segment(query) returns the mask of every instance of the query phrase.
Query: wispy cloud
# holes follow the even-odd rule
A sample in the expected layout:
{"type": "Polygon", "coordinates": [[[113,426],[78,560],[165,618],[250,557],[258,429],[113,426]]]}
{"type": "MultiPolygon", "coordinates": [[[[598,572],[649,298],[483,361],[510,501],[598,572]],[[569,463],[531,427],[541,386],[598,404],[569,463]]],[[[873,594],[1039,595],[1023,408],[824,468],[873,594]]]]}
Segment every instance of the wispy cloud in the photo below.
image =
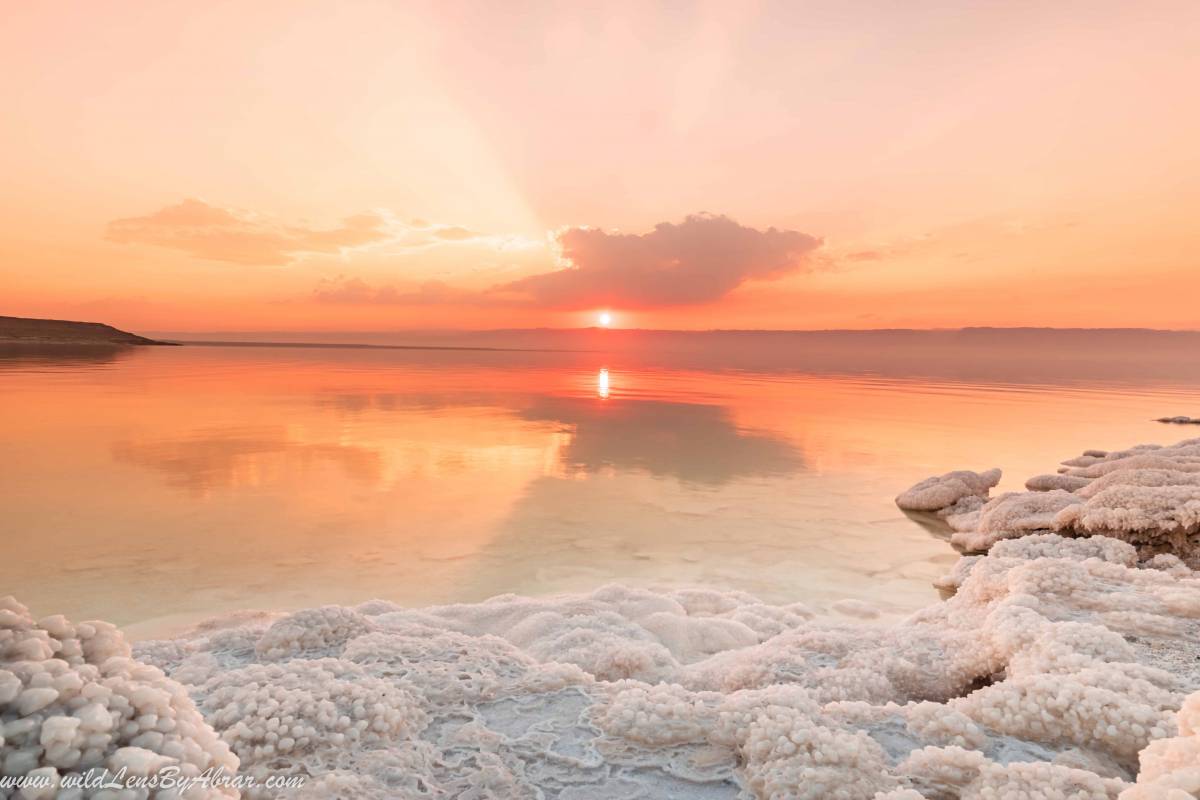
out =
{"type": "Polygon", "coordinates": [[[883,260],[887,255],[884,251],[876,249],[870,249],[868,250],[860,250],[847,253],[843,258],[847,261],[854,262],[877,261],[883,260]]]}
{"type": "Polygon", "coordinates": [[[436,238],[448,241],[460,241],[469,239],[478,238],[479,234],[465,228],[458,226],[448,226],[432,230],[432,235],[436,238]]]}
{"type": "Polygon", "coordinates": [[[200,258],[244,264],[282,265],[308,253],[335,253],[393,239],[397,233],[395,223],[382,212],[368,212],[347,217],[337,226],[330,228],[317,228],[304,225],[286,225],[272,219],[246,211],[216,206],[199,199],[188,199],[146,215],[114,220],[107,225],[107,238],[114,242],[146,244],[178,250],[200,258]]]}
{"type": "Polygon", "coordinates": [[[335,278],[322,280],[314,290],[314,300],[322,303],[352,305],[380,304],[385,305],[478,305],[488,303],[485,293],[453,287],[441,281],[429,281],[402,288],[391,285],[375,286],[361,279],[339,276],[335,278]]]}
{"type": "Polygon", "coordinates": [[[493,250],[500,252],[544,248],[548,245],[545,239],[532,239],[528,237],[516,235],[501,235],[478,232],[459,225],[432,223],[417,219],[402,227],[402,233],[394,240],[394,249],[401,251],[417,251],[437,247],[463,245],[493,250]]]}
{"type": "MultiPolygon", "coordinates": [[[[335,227],[320,228],[302,224],[287,224],[267,216],[239,209],[218,206],[192,198],[145,215],[118,219],[108,223],[105,237],[111,241],[129,244],[145,244],[177,250],[204,259],[252,265],[284,265],[309,254],[339,254],[362,248],[383,246],[401,252],[448,246],[474,245],[500,251],[530,247],[531,241],[520,237],[498,236],[479,233],[462,226],[415,220],[409,223],[401,223],[386,211],[370,211],[346,217],[335,227]]],[[[544,246],[544,241],[532,245],[544,246]]]]}

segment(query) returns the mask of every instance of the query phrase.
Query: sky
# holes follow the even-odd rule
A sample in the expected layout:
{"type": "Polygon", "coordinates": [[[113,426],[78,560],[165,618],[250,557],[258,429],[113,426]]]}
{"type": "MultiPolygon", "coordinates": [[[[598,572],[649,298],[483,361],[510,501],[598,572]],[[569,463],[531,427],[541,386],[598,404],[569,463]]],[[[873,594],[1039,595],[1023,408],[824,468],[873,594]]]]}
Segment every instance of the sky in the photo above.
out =
{"type": "Polygon", "coordinates": [[[1049,325],[1200,328],[1200,2],[1141,2],[648,2],[143,2],[67,3],[0,2],[0,314],[103,321],[136,331],[329,331],[588,326],[605,313],[620,327],[793,329],[1049,325]]]}

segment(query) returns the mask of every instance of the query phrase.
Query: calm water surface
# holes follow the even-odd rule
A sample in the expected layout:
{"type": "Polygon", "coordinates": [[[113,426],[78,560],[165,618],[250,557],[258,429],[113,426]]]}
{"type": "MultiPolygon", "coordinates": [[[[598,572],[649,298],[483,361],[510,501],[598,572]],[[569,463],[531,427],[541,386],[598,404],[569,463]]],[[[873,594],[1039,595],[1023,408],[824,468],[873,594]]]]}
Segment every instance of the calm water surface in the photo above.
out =
{"type": "Polygon", "coordinates": [[[1026,382],[1006,368],[990,379],[986,368],[897,371],[683,366],[601,354],[528,353],[189,346],[44,354],[16,351],[0,354],[0,594],[14,593],[37,613],[113,620],[139,635],[242,608],[289,608],[383,598],[410,605],[479,600],[499,594],[586,590],[614,581],[646,586],[703,584],[747,590],[771,602],[805,601],[821,611],[842,597],[867,598],[890,620],[934,600],[930,582],[956,559],[950,548],[896,511],[894,494],[924,476],[954,468],[1004,467],[1006,489],[1086,448],[1173,441],[1200,433],[1153,423],[1152,417],[1200,411],[1200,385],[1194,365],[1128,380],[1062,365],[1026,382]]]}

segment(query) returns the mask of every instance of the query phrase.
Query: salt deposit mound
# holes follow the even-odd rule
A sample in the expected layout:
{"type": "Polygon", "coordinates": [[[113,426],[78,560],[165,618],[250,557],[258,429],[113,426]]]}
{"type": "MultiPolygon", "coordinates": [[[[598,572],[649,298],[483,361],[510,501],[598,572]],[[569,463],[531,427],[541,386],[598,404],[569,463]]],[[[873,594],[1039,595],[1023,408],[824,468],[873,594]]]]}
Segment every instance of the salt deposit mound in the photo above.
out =
{"type": "MultiPolygon", "coordinates": [[[[1200,681],[1200,574],[1165,556],[1140,565],[1134,545],[1106,537],[1072,538],[1037,533],[996,543],[987,555],[964,558],[946,582],[953,596],[890,628],[819,623],[802,606],[770,606],[742,593],[698,590],[657,592],[610,586],[585,595],[532,599],[507,595],[482,603],[408,610],[379,600],[355,608],[325,607],[286,615],[236,616],[178,639],[137,644],[132,658],[118,631],[101,625],[72,626],[57,617],[36,624],[11,601],[0,619],[0,709],[4,773],[110,767],[132,761],[142,770],[166,758],[194,768],[216,763],[239,767],[242,776],[306,776],[296,797],[604,800],[608,798],[792,798],[829,799],[1086,798],[1177,800],[1196,796],[1200,681]]],[[[242,792],[245,797],[274,796],[259,787],[242,792]]]]}
{"type": "Polygon", "coordinates": [[[1162,554],[1178,557],[1193,568],[1200,567],[1200,439],[1190,439],[1169,447],[1143,445],[1117,452],[1092,450],[1064,462],[1057,473],[1032,477],[1026,482],[1027,492],[1009,492],[993,498],[988,496],[994,481],[981,493],[962,494],[948,487],[936,494],[931,488],[952,486],[951,476],[977,476],[972,486],[981,486],[987,473],[952,473],[922,481],[896,499],[902,509],[931,511],[942,517],[953,532],[951,543],[967,552],[985,552],[998,541],[1049,531],[1071,537],[1101,535],[1131,542],[1143,559],[1162,554]]]}
{"type": "Polygon", "coordinates": [[[1121,800],[1159,800],[1163,798],[1175,798],[1183,800],[1200,796],[1200,694],[1192,694],[1178,713],[1178,737],[1154,741],[1141,753],[1141,767],[1136,786],[1121,795],[1121,800]]]}
{"type": "MultiPolygon", "coordinates": [[[[73,625],[58,615],[35,623],[24,606],[7,596],[0,601],[0,776],[30,776],[41,790],[23,789],[24,794],[12,794],[0,783],[0,797],[54,798],[103,795],[58,793],[58,783],[67,776],[87,773],[103,781],[123,770],[127,775],[146,776],[171,766],[182,777],[197,776],[209,769],[237,770],[238,761],[227,744],[204,719],[182,685],[166,677],[159,668],[131,658],[130,648],[117,628],[102,621],[73,625]]],[[[236,791],[193,789],[188,798],[236,796],[236,791]]]]}
{"type": "Polygon", "coordinates": [[[896,498],[897,505],[904,510],[915,511],[940,511],[964,500],[977,499],[986,499],[991,489],[998,484],[1002,476],[1001,469],[995,468],[981,473],[964,470],[953,471],[942,475],[928,478],[911,487],[896,498]]]}

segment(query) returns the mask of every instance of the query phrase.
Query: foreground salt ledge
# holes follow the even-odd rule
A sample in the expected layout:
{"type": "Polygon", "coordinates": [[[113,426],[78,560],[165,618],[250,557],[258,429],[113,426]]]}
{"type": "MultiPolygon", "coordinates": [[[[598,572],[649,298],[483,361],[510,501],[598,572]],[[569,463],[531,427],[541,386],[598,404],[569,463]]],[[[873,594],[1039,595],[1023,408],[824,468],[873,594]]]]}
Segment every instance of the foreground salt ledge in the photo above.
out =
{"type": "MultiPolygon", "coordinates": [[[[184,687],[153,666],[132,658],[129,646],[115,627],[101,621],[74,625],[57,615],[34,624],[26,609],[10,597],[0,599],[0,773],[8,777],[32,775],[43,782],[12,796],[33,798],[105,796],[98,790],[58,794],[58,783],[66,776],[95,770],[144,776],[169,766],[184,776],[197,776],[209,769],[237,770],[239,761],[198,710],[184,687]]],[[[192,792],[187,797],[222,795],[192,792]]],[[[0,796],[10,796],[6,788],[0,788],[0,796]]]]}
{"type": "Polygon", "coordinates": [[[501,597],[485,603],[412,610],[377,601],[355,608],[326,607],[285,615],[241,616],[199,629],[188,638],[138,644],[133,659],[118,632],[98,624],[73,626],[58,617],[35,623],[16,602],[7,602],[0,625],[0,684],[4,769],[8,775],[134,766],[151,771],[160,757],[196,770],[207,764],[236,765],[244,775],[309,775],[298,796],[360,798],[607,798],[611,797],[766,798],[1065,797],[1176,800],[1200,792],[1197,731],[1200,691],[1200,577],[1187,568],[1140,566],[1134,546],[1109,538],[1072,539],[1039,534],[997,543],[988,555],[967,559],[954,596],[889,629],[815,623],[803,607],[768,606],[743,593],[708,591],[652,592],[612,586],[587,595],[536,599],[501,597]],[[23,714],[19,698],[39,688],[57,692],[48,704],[23,714]]]}
{"type": "MultiPolygon", "coordinates": [[[[1055,474],[1030,479],[1030,491],[989,497],[1000,472],[953,473],[923,482],[898,500],[945,519],[968,554],[940,583],[950,597],[889,629],[821,623],[804,605],[770,606],[744,593],[701,590],[655,592],[610,585],[587,595],[535,599],[506,596],[482,603],[408,610],[379,600],[354,608],[327,607],[286,614],[241,614],[199,626],[183,638],[129,646],[115,627],[50,617],[37,622],[11,597],[0,602],[0,772],[46,781],[42,789],[0,790],[0,797],[149,797],[144,788],[118,794],[58,788],[80,773],[151,775],[168,768],[193,776],[216,767],[250,777],[303,776],[308,782],[290,796],[354,798],[785,798],[891,800],[971,798],[1086,798],[1180,800],[1200,797],[1200,578],[1194,570],[1200,522],[1200,439],[1173,446],[1086,452],[1055,474]]],[[[235,797],[238,789],[195,784],[183,797],[235,797]]],[[[245,797],[274,796],[269,790],[249,789],[245,797]]]]}
{"type": "Polygon", "coordinates": [[[930,512],[943,519],[953,533],[951,543],[968,552],[985,552],[999,540],[1049,532],[1072,536],[1104,535],[1132,543],[1144,559],[1160,554],[1181,559],[1193,569],[1200,567],[1200,439],[1189,439],[1172,446],[1142,445],[1114,453],[1095,449],[1064,462],[1057,473],[1031,477],[1026,483],[1027,492],[1010,492],[991,499],[988,492],[998,481],[998,470],[981,473],[958,471],[922,481],[895,499],[905,511],[930,512]]]}

